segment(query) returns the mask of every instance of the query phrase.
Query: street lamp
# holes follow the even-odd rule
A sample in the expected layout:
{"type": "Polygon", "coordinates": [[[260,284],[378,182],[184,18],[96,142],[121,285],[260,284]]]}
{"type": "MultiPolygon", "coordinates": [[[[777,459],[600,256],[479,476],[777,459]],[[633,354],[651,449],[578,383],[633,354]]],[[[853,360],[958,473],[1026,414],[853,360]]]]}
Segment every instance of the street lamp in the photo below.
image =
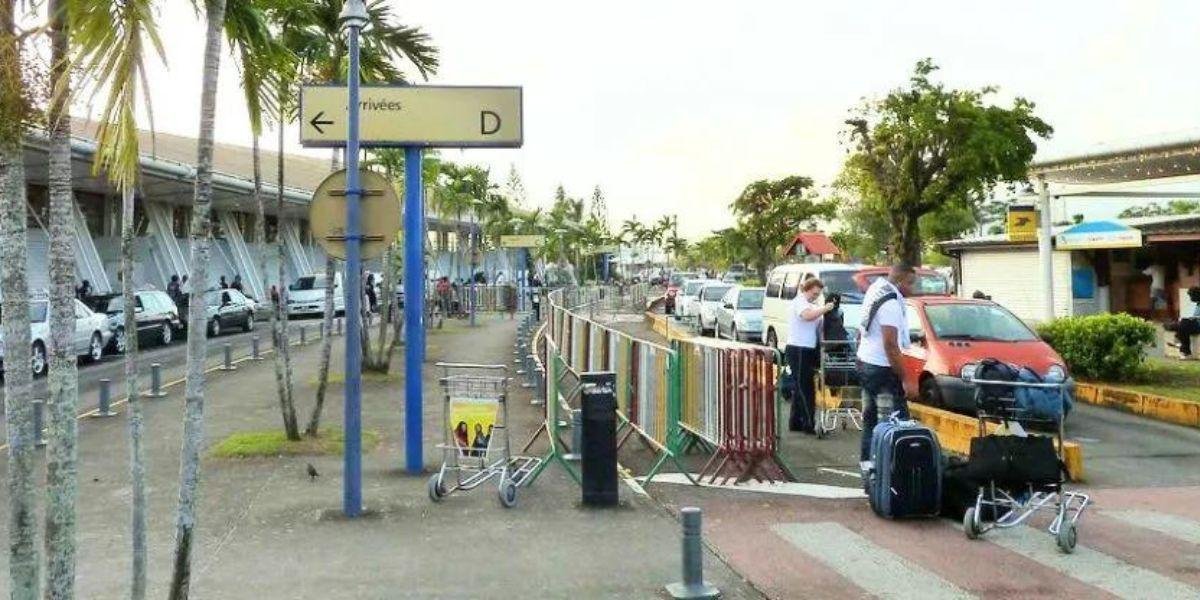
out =
{"type": "Polygon", "coordinates": [[[369,23],[369,16],[365,4],[363,0],[346,0],[339,14],[338,19],[342,29],[355,29],[360,30],[365,28],[369,23]]]}

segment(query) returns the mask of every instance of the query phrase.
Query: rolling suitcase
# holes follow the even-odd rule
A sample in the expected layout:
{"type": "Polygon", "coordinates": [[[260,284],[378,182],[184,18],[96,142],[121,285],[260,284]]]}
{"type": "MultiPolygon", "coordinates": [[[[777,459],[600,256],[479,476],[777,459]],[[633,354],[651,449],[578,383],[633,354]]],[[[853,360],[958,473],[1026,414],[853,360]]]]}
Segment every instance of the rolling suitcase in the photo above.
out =
{"type": "Polygon", "coordinates": [[[935,434],[928,428],[914,421],[903,421],[893,417],[876,425],[872,435],[871,446],[872,463],[868,475],[867,489],[870,505],[877,514],[885,518],[930,517],[939,515],[942,489],[943,461],[939,443],[935,434]]]}

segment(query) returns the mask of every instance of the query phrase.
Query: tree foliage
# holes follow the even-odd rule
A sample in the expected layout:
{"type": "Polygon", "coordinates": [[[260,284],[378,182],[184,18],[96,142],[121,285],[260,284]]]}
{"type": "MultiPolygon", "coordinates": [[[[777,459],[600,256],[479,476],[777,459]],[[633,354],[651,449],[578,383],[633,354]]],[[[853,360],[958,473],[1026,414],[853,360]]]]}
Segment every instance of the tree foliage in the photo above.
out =
{"type": "Polygon", "coordinates": [[[813,189],[813,180],[807,177],[794,175],[775,180],[760,180],[749,184],[731,205],[737,220],[737,228],[746,246],[747,254],[753,266],[764,280],[767,271],[778,259],[780,247],[784,244],[802,228],[815,228],[817,221],[832,218],[837,210],[831,202],[818,200],[813,189]]]}
{"type": "Polygon", "coordinates": [[[1118,214],[1118,218],[1128,218],[1196,214],[1200,214],[1200,201],[1186,200],[1171,200],[1164,205],[1156,202],[1144,205],[1128,207],[1118,214]]]}
{"type": "Polygon", "coordinates": [[[846,122],[854,150],[845,167],[866,176],[856,178],[865,201],[875,203],[888,220],[892,256],[919,263],[922,252],[921,217],[952,206],[973,211],[998,183],[1023,180],[1037,147],[1032,136],[1047,138],[1053,129],[1034,114],[1034,103],[1018,96],[1009,108],[990,103],[998,88],[990,86],[975,90],[952,90],[929,78],[938,67],[929,59],[918,61],[907,87],[894,90],[882,99],[865,101],[846,122]]]}

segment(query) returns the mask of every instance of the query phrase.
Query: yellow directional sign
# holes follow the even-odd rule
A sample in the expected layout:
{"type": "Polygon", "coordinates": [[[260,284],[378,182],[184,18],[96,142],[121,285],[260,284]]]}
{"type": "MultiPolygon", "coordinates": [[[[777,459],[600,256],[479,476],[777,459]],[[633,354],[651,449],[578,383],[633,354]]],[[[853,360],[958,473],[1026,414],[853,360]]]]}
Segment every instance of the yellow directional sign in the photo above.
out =
{"type": "MultiPolygon", "coordinates": [[[[360,133],[362,146],[482,147],[520,147],[523,142],[522,87],[388,86],[361,86],[360,91],[360,133]]],[[[345,147],[347,138],[348,92],[344,85],[315,85],[301,87],[301,145],[311,147],[345,147]]]]}
{"type": "MultiPolygon", "coordinates": [[[[363,259],[381,256],[389,244],[395,241],[401,226],[401,204],[391,184],[381,175],[373,171],[360,169],[360,184],[364,192],[360,205],[360,228],[362,232],[361,255],[363,259]]],[[[310,227],[314,238],[328,254],[336,258],[345,259],[346,253],[346,170],[342,169],[331,174],[320,184],[314,193],[309,212],[310,227]]]]}
{"type": "Polygon", "coordinates": [[[540,247],[544,242],[545,236],[539,235],[501,235],[501,247],[508,248],[533,248],[540,247]]]}
{"type": "Polygon", "coordinates": [[[1013,205],[1008,208],[1006,233],[1010,242],[1025,242],[1037,240],[1039,221],[1039,213],[1034,206],[1024,205],[1013,205]]]}

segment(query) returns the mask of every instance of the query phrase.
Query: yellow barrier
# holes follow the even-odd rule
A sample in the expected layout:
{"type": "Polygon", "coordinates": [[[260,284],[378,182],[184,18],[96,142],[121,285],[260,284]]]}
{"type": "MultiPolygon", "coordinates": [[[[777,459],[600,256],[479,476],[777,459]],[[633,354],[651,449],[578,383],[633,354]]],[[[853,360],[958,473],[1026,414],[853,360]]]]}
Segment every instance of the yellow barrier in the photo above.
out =
{"type": "MultiPolygon", "coordinates": [[[[969,453],[971,440],[979,434],[977,419],[944,410],[909,402],[908,406],[911,416],[936,432],[940,443],[944,449],[957,454],[965,455],[969,453]]],[[[1084,471],[1082,448],[1076,443],[1067,441],[1064,450],[1064,460],[1071,481],[1083,481],[1084,471]]],[[[836,408],[840,401],[837,397],[827,394],[818,399],[823,408],[836,408]]],[[[998,426],[994,423],[987,423],[987,433],[994,433],[998,426]]]]}
{"type": "Polygon", "coordinates": [[[1075,399],[1085,402],[1147,417],[1155,420],[1192,427],[1200,428],[1200,403],[1088,383],[1076,383],[1075,399]]]}

